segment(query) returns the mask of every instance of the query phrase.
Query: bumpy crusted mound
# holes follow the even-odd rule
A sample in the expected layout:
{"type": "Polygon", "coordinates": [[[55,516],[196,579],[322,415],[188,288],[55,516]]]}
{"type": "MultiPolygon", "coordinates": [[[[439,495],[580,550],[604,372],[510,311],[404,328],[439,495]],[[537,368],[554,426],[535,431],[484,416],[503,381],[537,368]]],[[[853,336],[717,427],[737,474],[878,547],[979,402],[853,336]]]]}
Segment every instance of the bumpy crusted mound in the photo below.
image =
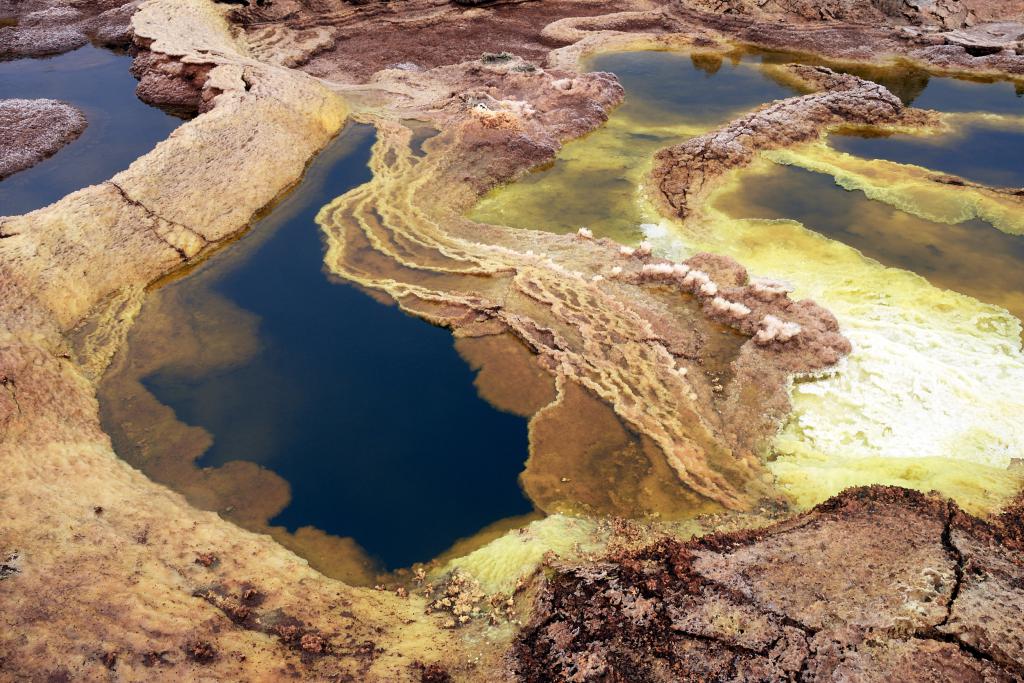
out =
{"type": "Polygon", "coordinates": [[[822,91],[809,95],[781,100],[733,121],[722,128],[657,152],[652,176],[655,185],[660,191],[657,198],[667,205],[668,210],[682,218],[687,217],[717,179],[729,170],[748,165],[757,152],[788,146],[818,138],[830,127],[843,123],[875,124],[894,123],[911,117],[921,124],[928,120],[921,112],[908,113],[898,98],[881,85],[851,75],[835,73],[828,68],[793,65],[788,70],[798,80],[822,91]]]}
{"type": "Polygon", "coordinates": [[[6,58],[57,54],[83,46],[91,40],[104,45],[124,47],[131,43],[132,33],[130,21],[137,4],[134,0],[99,0],[95,2],[76,2],[65,0],[54,2],[46,0],[0,0],[0,18],[11,19],[10,25],[0,24],[0,59],[6,58]]]}
{"type": "Polygon", "coordinates": [[[0,179],[30,167],[50,156],[79,136],[86,127],[87,123],[85,115],[75,107],[63,102],[45,99],[34,100],[18,99],[0,100],[0,179]]]}
{"type": "Polygon", "coordinates": [[[1017,680],[1024,671],[1019,605],[1024,593],[1017,578],[1024,567],[1020,544],[1004,542],[1019,531],[1019,521],[995,530],[962,512],[954,504],[897,488],[851,489],[798,518],[762,531],[710,536],[687,543],[665,540],[637,552],[627,552],[587,566],[553,566],[554,573],[542,583],[533,618],[512,649],[512,668],[521,680],[628,681],[727,680],[892,680],[915,681],[1017,680]]]}

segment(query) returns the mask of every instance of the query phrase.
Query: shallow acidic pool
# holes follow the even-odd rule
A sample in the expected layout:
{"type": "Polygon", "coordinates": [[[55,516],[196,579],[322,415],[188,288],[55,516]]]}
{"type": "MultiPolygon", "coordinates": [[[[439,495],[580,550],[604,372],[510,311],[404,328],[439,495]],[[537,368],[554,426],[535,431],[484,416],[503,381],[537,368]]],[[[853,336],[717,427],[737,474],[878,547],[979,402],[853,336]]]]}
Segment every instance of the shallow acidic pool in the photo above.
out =
{"type": "Polygon", "coordinates": [[[53,203],[72,191],[107,180],[162,141],[181,123],[179,119],[144,103],[135,96],[136,81],[129,71],[132,61],[130,56],[87,45],[71,52],[54,57],[0,61],[0,98],[53,99],[65,101],[82,110],[88,121],[87,129],[80,136],[51,157],[30,168],[0,180],[0,215],[18,215],[53,203]]]}
{"type": "Polygon", "coordinates": [[[627,90],[625,101],[612,115],[606,125],[583,138],[566,144],[555,162],[485,196],[470,215],[477,221],[564,233],[573,232],[583,225],[622,242],[637,242],[643,237],[639,225],[652,216],[644,212],[640,197],[642,184],[653,153],[661,148],[715,127],[762,103],[795,95],[795,90],[772,80],[746,60],[730,60],[711,55],[691,56],[668,52],[626,52],[597,56],[587,63],[588,70],[614,72],[627,90]]]}
{"type": "MultiPolygon", "coordinates": [[[[125,365],[106,381],[105,418],[120,453],[149,473],[251,527],[276,526],[275,538],[312,557],[340,551],[319,533],[352,538],[386,569],[431,559],[456,541],[494,522],[533,510],[516,482],[527,455],[526,419],[496,410],[476,395],[473,373],[456,351],[450,332],[414,318],[352,286],[331,280],[324,272],[322,237],[313,217],[326,202],[370,179],[367,163],[374,138],[371,126],[352,126],[314,162],[302,184],[238,243],[208,260],[188,276],[151,293],[129,339],[125,365]],[[161,455],[146,450],[147,434],[187,434],[187,428],[171,429],[134,384],[133,377],[161,404],[172,407],[177,421],[204,429],[208,436],[199,438],[198,468],[235,468],[240,475],[214,480],[186,462],[184,453],[161,455]],[[236,467],[239,460],[254,463],[280,476],[271,478],[236,467]],[[249,499],[262,496],[279,503],[263,507],[249,499]],[[244,486],[255,481],[241,496],[225,489],[244,486]],[[175,348],[162,354],[164,335],[175,348]]],[[[313,558],[314,566],[329,567],[333,559],[313,558]]],[[[333,572],[355,582],[360,578],[340,570],[333,572]]]]}

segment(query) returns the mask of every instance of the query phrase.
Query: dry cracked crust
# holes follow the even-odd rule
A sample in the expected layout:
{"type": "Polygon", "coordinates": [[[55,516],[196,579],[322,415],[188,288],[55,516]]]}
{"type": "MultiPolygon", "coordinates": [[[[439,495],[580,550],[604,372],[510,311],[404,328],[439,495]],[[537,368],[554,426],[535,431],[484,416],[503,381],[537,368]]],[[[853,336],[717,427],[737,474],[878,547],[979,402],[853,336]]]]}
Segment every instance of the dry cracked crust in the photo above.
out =
{"type": "Polygon", "coordinates": [[[955,504],[904,489],[875,487],[846,491],[804,515],[765,530],[712,535],[684,543],[668,539],[591,564],[551,567],[540,589],[534,614],[512,648],[513,671],[523,681],[652,681],[705,680],[754,681],[795,680],[1012,681],[1024,676],[1024,629],[1018,605],[1024,597],[1024,548],[1019,509],[987,524],[964,514],[955,504]]]}
{"type": "MultiPolygon", "coordinates": [[[[492,185],[552,156],[563,141],[597,126],[620,95],[612,79],[576,76],[567,67],[584,51],[641,39],[645,45],[709,47],[729,39],[849,58],[896,52],[939,69],[1024,74],[1010,28],[978,47],[969,19],[1019,21],[995,2],[900,5],[871,26],[846,24],[839,3],[822,24],[794,3],[716,7],[656,2],[542,2],[464,9],[436,0],[390,3],[290,2],[230,10],[199,0],[149,0],[133,18],[141,95],[206,112],[112,181],[75,193],[45,210],[0,221],[0,458],[6,464],[0,495],[15,513],[0,524],[0,596],[6,627],[0,637],[0,669],[25,678],[155,680],[200,677],[247,680],[260,676],[342,680],[545,680],[556,670],[583,679],[733,678],[925,675],[1020,677],[1020,510],[986,523],[941,501],[889,489],[857,490],[779,527],[735,537],[710,537],[685,546],[669,541],[592,566],[555,567],[504,667],[500,645],[474,650],[482,625],[447,631],[422,596],[355,589],[327,579],[265,536],[252,535],[197,509],[117,460],[98,424],[94,382],[120,344],[148,284],[225,242],[300,176],[307,160],[341,128],[346,103],[320,83],[283,65],[328,77],[378,125],[383,144],[373,158],[379,181],[325,213],[323,223],[335,245],[331,269],[388,292],[408,309],[469,336],[514,330],[565,379],[601,386],[607,374],[586,375],[588,347],[573,331],[581,315],[612,314],[594,321],[635,336],[637,315],[657,334],[629,339],[642,372],[621,375],[658,394],[683,374],[666,375],[674,341],[686,359],[686,334],[700,339],[703,321],[723,320],[751,339],[759,334],[738,312],[780,305],[821,341],[804,354],[771,358],[791,341],[769,336],[745,347],[776,373],[800,363],[830,363],[845,347],[826,311],[753,287],[738,264],[703,255],[684,265],[619,252],[605,240],[503,232],[443,215],[443,230],[416,217],[416,161],[397,117],[421,114],[446,131],[427,147],[456,151],[426,156],[458,209],[492,185]],[[552,75],[534,72],[518,59],[480,64],[480,43],[546,62],[552,75]],[[654,325],[682,300],[693,329],[654,325]],[[492,294],[516,292],[495,309],[476,289],[489,280],[492,294]],[[590,607],[620,627],[611,634],[585,618],[590,607]],[[699,270],[727,297],[700,290],[707,282],[685,277],[699,270]],[[552,266],[524,250],[539,243],[552,255],[552,266]],[[529,323],[537,305],[548,309],[547,327],[529,323]],[[621,274],[604,273],[608,262],[623,262],[621,274]],[[375,282],[399,272],[406,280],[375,282]],[[509,97],[537,105],[533,113],[509,97]]],[[[0,27],[0,46],[46,19],[19,13],[18,25],[0,27]]],[[[886,116],[896,115],[891,96],[876,92],[886,116]]],[[[712,391],[711,380],[690,378],[698,392],[712,391]]],[[[652,430],[623,403],[619,414],[652,430]]],[[[735,447],[738,435],[723,434],[719,442],[735,447]]]]}

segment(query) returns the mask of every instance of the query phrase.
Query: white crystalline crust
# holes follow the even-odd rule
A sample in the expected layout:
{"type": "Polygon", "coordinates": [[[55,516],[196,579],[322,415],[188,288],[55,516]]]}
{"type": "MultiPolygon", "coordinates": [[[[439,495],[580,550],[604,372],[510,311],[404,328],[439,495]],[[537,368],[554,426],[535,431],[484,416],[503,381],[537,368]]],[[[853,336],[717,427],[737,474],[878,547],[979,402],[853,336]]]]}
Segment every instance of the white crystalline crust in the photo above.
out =
{"type": "MultiPolygon", "coordinates": [[[[784,245],[751,252],[734,248],[731,254],[749,265],[752,271],[794,283],[800,295],[812,298],[833,311],[855,349],[839,371],[814,380],[795,383],[792,390],[793,412],[774,443],[783,464],[787,456],[822,458],[939,458],[960,460],[1003,468],[1024,452],[1024,355],[1021,351],[1021,323],[1006,311],[954,292],[938,289],[912,273],[887,268],[838,243],[828,241],[829,266],[815,269],[809,258],[794,258],[784,245]]],[[[701,249],[721,249],[721,245],[689,244],[681,229],[644,230],[658,255],[679,260],[701,249]]],[[[825,241],[817,235],[802,235],[802,239],[821,248],[825,241]]],[[[785,325],[769,323],[766,328],[779,335],[785,325]]],[[[766,296],[772,294],[775,287],[764,286],[766,296]]],[[[795,231],[810,232],[788,222],[795,231]]]]}

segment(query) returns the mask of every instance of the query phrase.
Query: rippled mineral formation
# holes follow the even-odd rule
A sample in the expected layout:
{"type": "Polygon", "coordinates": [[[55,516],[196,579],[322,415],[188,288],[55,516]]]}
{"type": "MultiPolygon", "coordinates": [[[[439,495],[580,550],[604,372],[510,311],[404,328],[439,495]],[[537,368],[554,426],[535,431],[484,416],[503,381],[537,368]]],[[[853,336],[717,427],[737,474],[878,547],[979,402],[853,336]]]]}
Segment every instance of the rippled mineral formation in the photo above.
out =
{"type": "MultiPolygon", "coordinates": [[[[772,252],[740,254],[730,232],[706,231],[698,248],[676,255],[656,241],[622,245],[584,227],[566,236],[477,222],[465,216],[484,192],[554,158],[563,143],[599,128],[624,95],[613,74],[580,72],[579,58],[604,49],[695,49],[725,55],[740,43],[814,53],[821,60],[872,62],[895,55],[936,71],[1024,77],[1019,7],[994,0],[951,0],[933,3],[665,2],[645,0],[521,3],[378,2],[147,0],[137,5],[0,4],[0,55],[27,54],[34,35],[47,53],[103,36],[104,17],[129,15],[140,97],[199,114],[125,171],[30,214],[0,218],[0,499],[0,676],[32,680],[632,680],[1017,680],[1024,674],[1021,512],[1012,489],[967,511],[940,496],[887,487],[853,488],[803,514],[794,513],[808,499],[786,475],[787,457],[765,461],[772,439],[821,424],[828,411],[790,391],[794,380],[855,362],[863,329],[843,325],[848,312],[832,287],[800,288],[758,277],[772,252]],[[370,590],[329,578],[275,541],[200,509],[118,458],[98,421],[97,384],[124,341],[150,287],[230,242],[301,177],[308,161],[339,132],[348,117],[377,127],[371,180],[320,210],[327,271],[452,332],[487,401],[530,418],[530,447],[521,484],[545,517],[511,531],[499,526],[430,565],[397,574],[370,590]],[[423,124],[440,132],[424,140],[423,124]]],[[[906,108],[883,86],[821,66],[787,66],[777,71],[809,94],[764,106],[721,128],[659,153],[653,171],[663,218],[721,227],[714,194],[772,153],[793,161],[837,125],[939,128],[939,117],[906,108]]],[[[943,198],[971,196],[976,209],[1014,221],[1010,194],[958,185],[943,198]]],[[[977,461],[996,468],[1018,454],[991,455],[982,439],[977,461]]],[[[151,333],[156,343],[174,343],[172,327],[151,333]]],[[[166,467],[192,468],[192,448],[166,467]]],[[[847,175],[864,184],[882,181],[854,168],[847,175]]],[[[210,351],[190,343],[172,351],[182,356],[210,351]]],[[[787,257],[795,278],[806,263],[787,257]]]]}

